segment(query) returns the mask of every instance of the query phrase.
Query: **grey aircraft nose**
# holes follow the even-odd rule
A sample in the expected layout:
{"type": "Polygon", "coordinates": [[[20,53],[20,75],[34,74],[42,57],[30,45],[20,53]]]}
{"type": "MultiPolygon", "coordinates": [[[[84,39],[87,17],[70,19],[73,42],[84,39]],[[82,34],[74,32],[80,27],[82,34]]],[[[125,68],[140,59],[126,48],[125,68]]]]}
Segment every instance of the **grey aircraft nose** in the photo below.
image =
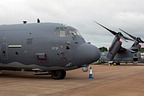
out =
{"type": "Polygon", "coordinates": [[[100,53],[99,49],[95,46],[90,44],[85,43],[81,45],[77,48],[75,55],[75,58],[77,58],[77,64],[80,65],[85,64],[89,64],[96,61],[100,58],[100,53]]]}

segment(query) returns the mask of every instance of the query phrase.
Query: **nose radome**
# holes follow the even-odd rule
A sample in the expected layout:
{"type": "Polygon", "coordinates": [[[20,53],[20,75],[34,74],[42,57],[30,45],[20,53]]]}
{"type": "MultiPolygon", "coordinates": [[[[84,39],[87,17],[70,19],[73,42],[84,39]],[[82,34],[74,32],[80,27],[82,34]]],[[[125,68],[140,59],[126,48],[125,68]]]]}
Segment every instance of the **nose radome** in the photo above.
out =
{"type": "Polygon", "coordinates": [[[81,45],[76,49],[76,53],[75,57],[78,58],[79,63],[84,64],[89,64],[96,61],[100,58],[100,53],[99,49],[95,46],[90,44],[85,43],[81,45]]]}

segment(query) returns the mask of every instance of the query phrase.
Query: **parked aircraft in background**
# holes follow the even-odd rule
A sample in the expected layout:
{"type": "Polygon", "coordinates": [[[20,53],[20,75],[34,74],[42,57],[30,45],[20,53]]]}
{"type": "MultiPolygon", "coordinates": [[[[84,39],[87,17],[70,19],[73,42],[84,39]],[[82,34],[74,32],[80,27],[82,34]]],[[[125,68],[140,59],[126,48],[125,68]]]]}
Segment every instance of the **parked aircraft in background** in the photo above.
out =
{"type": "Polygon", "coordinates": [[[46,72],[51,75],[53,79],[64,79],[66,75],[66,71],[82,67],[82,68],[84,72],[88,70],[87,66],[93,62],[94,62],[98,60],[100,56],[100,52],[98,48],[86,42],[83,37],[79,34],[78,30],[72,27],[57,23],[40,23],[40,21],[38,18],[37,23],[33,23],[29,24],[25,21],[24,20],[24,24],[1,25],[0,26],[0,70],[26,71],[45,72],[46,72]]]}
{"type": "MultiPolygon", "coordinates": [[[[129,34],[129,36],[133,38],[134,39],[131,39],[127,37],[123,36],[124,35],[120,32],[116,32],[112,30],[111,30],[104,26],[99,23],[95,22],[96,23],[113,34],[116,37],[113,40],[113,41],[110,47],[108,52],[102,52],[101,55],[101,59],[99,60],[106,62],[110,62],[108,63],[112,64],[116,63],[116,65],[120,65],[121,62],[137,62],[141,60],[141,56],[139,51],[137,51],[141,48],[140,47],[139,43],[143,43],[143,41],[139,38],[137,38],[129,34]],[[127,48],[122,47],[122,42],[119,40],[121,39],[134,41],[134,43],[130,49],[125,49],[127,48]]],[[[124,32],[127,34],[129,33],[124,32]]]]}

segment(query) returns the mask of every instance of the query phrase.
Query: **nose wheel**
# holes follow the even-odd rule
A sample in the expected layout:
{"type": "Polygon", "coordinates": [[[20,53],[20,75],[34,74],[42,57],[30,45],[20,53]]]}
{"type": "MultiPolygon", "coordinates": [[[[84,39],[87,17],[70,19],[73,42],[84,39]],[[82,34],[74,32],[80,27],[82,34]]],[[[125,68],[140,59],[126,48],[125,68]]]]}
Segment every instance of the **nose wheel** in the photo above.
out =
{"type": "Polygon", "coordinates": [[[55,71],[51,71],[51,77],[56,80],[64,79],[66,75],[66,71],[64,70],[53,70],[55,71]]]}

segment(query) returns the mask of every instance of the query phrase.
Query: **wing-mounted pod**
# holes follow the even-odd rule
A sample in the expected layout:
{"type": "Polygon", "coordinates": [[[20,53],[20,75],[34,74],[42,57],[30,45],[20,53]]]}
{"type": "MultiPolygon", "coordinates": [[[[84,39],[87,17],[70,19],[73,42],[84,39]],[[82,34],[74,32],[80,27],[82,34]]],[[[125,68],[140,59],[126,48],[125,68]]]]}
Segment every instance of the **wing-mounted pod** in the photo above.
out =
{"type": "Polygon", "coordinates": [[[134,42],[130,49],[134,51],[139,51],[141,47],[142,46],[138,43],[144,43],[144,42],[140,37],[136,37],[132,35],[121,29],[120,30],[132,38],[134,42]]]}
{"type": "Polygon", "coordinates": [[[111,30],[104,26],[94,21],[96,23],[102,27],[107,30],[115,36],[115,38],[114,38],[112,43],[109,49],[109,51],[107,57],[110,61],[112,61],[116,54],[120,51],[122,43],[120,40],[121,39],[127,40],[131,40],[131,39],[124,36],[123,36],[121,32],[116,32],[112,30],[111,30]]]}

